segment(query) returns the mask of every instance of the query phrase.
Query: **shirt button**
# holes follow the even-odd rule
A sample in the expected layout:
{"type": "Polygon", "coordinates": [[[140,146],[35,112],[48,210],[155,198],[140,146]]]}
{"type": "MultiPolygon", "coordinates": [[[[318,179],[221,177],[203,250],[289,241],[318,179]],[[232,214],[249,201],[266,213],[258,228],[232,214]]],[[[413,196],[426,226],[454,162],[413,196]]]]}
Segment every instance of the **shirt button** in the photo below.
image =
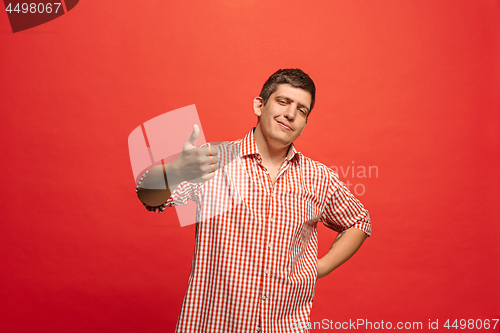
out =
{"type": "Polygon", "coordinates": [[[272,245],[272,243],[268,243],[267,247],[270,249],[272,245]]]}
{"type": "Polygon", "coordinates": [[[269,270],[265,270],[264,273],[267,275],[269,275],[269,270]]]}
{"type": "Polygon", "coordinates": [[[261,328],[259,327],[257,327],[256,332],[261,332],[261,328]]]}
{"type": "Polygon", "coordinates": [[[274,222],[274,218],[271,217],[269,220],[270,222],[274,222]]]}
{"type": "Polygon", "coordinates": [[[269,297],[266,296],[262,296],[262,299],[265,300],[269,297]]]}

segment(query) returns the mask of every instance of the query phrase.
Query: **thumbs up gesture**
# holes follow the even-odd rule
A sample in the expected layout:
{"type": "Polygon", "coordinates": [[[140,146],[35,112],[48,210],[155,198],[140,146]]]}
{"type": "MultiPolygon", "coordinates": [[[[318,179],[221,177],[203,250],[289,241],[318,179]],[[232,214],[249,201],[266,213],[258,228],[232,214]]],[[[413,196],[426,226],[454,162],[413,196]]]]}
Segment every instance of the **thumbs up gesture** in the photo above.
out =
{"type": "Polygon", "coordinates": [[[202,183],[211,179],[215,176],[215,172],[219,167],[219,160],[217,148],[209,146],[201,148],[196,147],[196,141],[200,133],[199,127],[195,124],[193,127],[193,132],[183,146],[183,149],[179,157],[174,162],[173,160],[171,167],[178,181],[187,181],[193,183],[202,183]]]}

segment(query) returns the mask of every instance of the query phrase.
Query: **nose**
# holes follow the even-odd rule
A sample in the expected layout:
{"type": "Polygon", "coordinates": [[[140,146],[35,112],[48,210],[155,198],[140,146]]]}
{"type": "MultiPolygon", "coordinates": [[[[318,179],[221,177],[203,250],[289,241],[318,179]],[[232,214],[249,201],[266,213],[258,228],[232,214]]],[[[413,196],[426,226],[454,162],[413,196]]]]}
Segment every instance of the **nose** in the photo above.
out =
{"type": "Polygon", "coordinates": [[[292,104],[290,104],[286,109],[284,116],[287,120],[292,121],[294,120],[298,111],[296,106],[292,104]]]}

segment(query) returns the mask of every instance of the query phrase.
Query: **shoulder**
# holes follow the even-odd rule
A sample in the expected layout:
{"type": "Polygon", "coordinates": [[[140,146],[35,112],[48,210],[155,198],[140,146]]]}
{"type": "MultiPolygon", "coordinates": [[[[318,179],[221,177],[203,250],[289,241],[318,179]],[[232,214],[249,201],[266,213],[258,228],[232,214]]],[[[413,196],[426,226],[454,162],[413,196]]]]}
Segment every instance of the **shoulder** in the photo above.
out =
{"type": "Polygon", "coordinates": [[[329,177],[337,177],[338,179],[338,174],[331,168],[322,163],[311,158],[303,155],[303,154],[299,152],[300,163],[304,169],[305,170],[310,170],[313,172],[318,172],[322,174],[324,174],[329,177]]]}
{"type": "Polygon", "coordinates": [[[322,163],[311,158],[306,156],[299,152],[300,162],[301,167],[304,174],[308,175],[310,177],[316,178],[320,181],[327,182],[331,184],[336,187],[340,181],[338,174],[331,168],[322,163]]]}

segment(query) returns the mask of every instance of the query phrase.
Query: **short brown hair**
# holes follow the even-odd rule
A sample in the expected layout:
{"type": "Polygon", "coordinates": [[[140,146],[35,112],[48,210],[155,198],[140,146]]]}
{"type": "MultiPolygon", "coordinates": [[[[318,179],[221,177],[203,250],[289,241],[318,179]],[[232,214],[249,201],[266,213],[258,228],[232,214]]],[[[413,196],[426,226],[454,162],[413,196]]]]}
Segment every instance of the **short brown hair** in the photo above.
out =
{"type": "Polygon", "coordinates": [[[269,77],[269,78],[265,83],[263,87],[259,96],[263,99],[265,105],[272,94],[276,91],[279,84],[289,84],[294,87],[303,89],[308,91],[311,95],[311,100],[310,111],[312,110],[315,102],[315,86],[313,80],[304,72],[300,69],[280,69],[269,77]]]}

